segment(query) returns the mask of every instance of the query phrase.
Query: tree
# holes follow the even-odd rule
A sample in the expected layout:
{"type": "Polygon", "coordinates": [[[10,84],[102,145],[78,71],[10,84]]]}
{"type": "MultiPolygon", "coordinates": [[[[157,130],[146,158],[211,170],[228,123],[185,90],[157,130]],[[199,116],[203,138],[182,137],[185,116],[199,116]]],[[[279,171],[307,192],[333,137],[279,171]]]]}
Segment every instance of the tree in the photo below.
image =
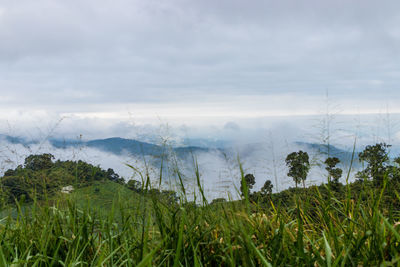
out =
{"type": "Polygon", "coordinates": [[[383,182],[385,174],[387,170],[389,158],[387,151],[387,149],[391,146],[384,143],[379,143],[372,146],[370,145],[365,148],[364,151],[360,152],[358,156],[360,161],[364,161],[368,164],[365,169],[357,173],[357,177],[360,178],[372,179],[375,185],[380,186],[383,182]]]}
{"type": "Polygon", "coordinates": [[[327,167],[325,168],[328,172],[328,183],[332,185],[335,190],[337,190],[339,186],[339,180],[341,177],[343,172],[342,169],[338,168],[335,168],[338,163],[340,163],[340,160],[336,157],[329,157],[325,160],[324,164],[325,163],[327,167]]]}
{"type": "Polygon", "coordinates": [[[162,190],[160,194],[163,200],[165,200],[169,205],[176,204],[178,203],[179,197],[178,197],[176,192],[172,190],[162,190]]]}
{"type": "Polygon", "coordinates": [[[15,176],[16,175],[16,171],[12,169],[8,169],[4,174],[4,176],[15,176]]]}
{"type": "Polygon", "coordinates": [[[27,201],[28,201],[32,200],[31,195],[31,190],[30,186],[27,182],[23,177],[15,176],[8,176],[1,179],[0,182],[7,198],[7,202],[11,203],[15,201],[13,200],[18,200],[23,199],[27,201]]]}
{"type": "Polygon", "coordinates": [[[225,203],[226,201],[226,199],[224,198],[216,198],[215,200],[214,198],[210,204],[212,205],[216,204],[225,203]]]}
{"type": "Polygon", "coordinates": [[[142,183],[139,181],[135,180],[131,179],[133,180],[129,180],[126,185],[127,185],[128,188],[136,192],[140,192],[142,189],[142,183]]]}
{"type": "Polygon", "coordinates": [[[391,181],[400,182],[400,157],[397,157],[392,161],[397,164],[393,166],[389,166],[390,169],[389,170],[390,178],[393,180],[391,181]]]}
{"type": "MultiPolygon", "coordinates": [[[[0,199],[8,202],[12,202],[16,199],[24,199],[31,202],[36,197],[38,200],[46,198],[47,194],[54,194],[59,191],[62,187],[69,185],[79,186],[101,180],[109,180],[124,184],[123,178],[118,175],[112,169],[104,170],[97,166],[81,161],[76,162],[72,161],[62,161],[58,160],[53,163],[54,156],[50,154],[43,154],[39,155],[31,155],[25,158],[24,165],[19,165],[14,169],[10,169],[6,171],[4,176],[0,180],[0,199]]],[[[135,184],[139,191],[141,186],[135,184]]]]}
{"type": "Polygon", "coordinates": [[[302,182],[303,184],[304,189],[305,187],[305,181],[307,177],[308,173],[310,169],[309,157],[307,152],[304,152],[300,150],[300,151],[291,153],[287,156],[285,161],[287,166],[289,167],[289,172],[286,174],[290,177],[292,177],[295,183],[297,188],[298,183],[302,182]]]}
{"type": "Polygon", "coordinates": [[[46,153],[47,154],[35,155],[31,155],[26,158],[25,159],[25,163],[24,161],[25,168],[35,171],[47,169],[50,169],[53,165],[52,159],[54,159],[54,157],[52,154],[46,153]]]}
{"type": "MultiPolygon", "coordinates": [[[[248,195],[250,191],[253,187],[255,183],[255,178],[253,174],[246,174],[244,177],[244,183],[246,184],[247,190],[247,195],[248,195]]],[[[245,194],[245,192],[243,186],[243,180],[240,187],[240,190],[243,197],[245,194]]]]}
{"type": "Polygon", "coordinates": [[[272,193],[273,185],[271,181],[269,180],[267,180],[264,184],[262,188],[261,187],[261,192],[263,196],[268,196],[266,195],[270,196],[272,193]]]}
{"type": "Polygon", "coordinates": [[[116,173],[115,173],[113,169],[109,168],[108,168],[106,172],[107,178],[112,181],[116,181],[120,179],[119,175],[116,173]]]}

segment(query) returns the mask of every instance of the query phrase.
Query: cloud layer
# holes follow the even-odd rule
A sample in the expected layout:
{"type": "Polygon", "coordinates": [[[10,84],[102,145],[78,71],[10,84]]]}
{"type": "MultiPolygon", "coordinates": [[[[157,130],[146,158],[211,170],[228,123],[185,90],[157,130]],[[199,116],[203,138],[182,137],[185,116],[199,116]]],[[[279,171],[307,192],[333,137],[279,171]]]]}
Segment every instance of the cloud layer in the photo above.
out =
{"type": "Polygon", "coordinates": [[[313,113],[327,90],[348,112],[377,110],[388,103],[394,107],[399,96],[400,68],[400,3],[396,1],[292,1],[244,1],[240,0],[202,1],[181,0],[115,1],[62,1],[40,0],[34,2],[4,0],[0,5],[0,63],[1,116],[5,117],[9,109],[25,112],[43,112],[53,114],[75,114],[103,118],[108,116],[123,117],[129,112],[142,116],[164,116],[168,117],[191,116],[251,116],[313,113]]]}

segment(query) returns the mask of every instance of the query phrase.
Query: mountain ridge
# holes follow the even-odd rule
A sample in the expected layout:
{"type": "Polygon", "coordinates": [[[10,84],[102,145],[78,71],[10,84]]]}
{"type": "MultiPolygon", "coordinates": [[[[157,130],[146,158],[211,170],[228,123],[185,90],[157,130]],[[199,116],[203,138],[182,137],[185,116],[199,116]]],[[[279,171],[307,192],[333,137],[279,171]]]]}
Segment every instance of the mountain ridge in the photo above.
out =
{"type": "MultiPolygon", "coordinates": [[[[166,148],[161,145],[141,141],[137,140],[118,137],[108,137],[110,138],[87,140],[79,140],[56,138],[48,138],[48,141],[54,148],[65,149],[72,147],[87,147],[97,149],[117,155],[122,155],[127,154],[139,156],[153,156],[158,157],[166,152],[166,148]]],[[[234,152],[236,150],[232,147],[217,148],[215,147],[208,147],[193,145],[186,145],[182,146],[168,147],[180,157],[185,157],[192,153],[217,151],[224,153],[234,152]]],[[[350,152],[332,145],[329,145],[329,155],[337,157],[343,162],[350,162],[352,158],[355,163],[358,162],[358,152],[350,152]]],[[[328,153],[328,146],[325,144],[321,144],[299,141],[292,143],[303,148],[306,151],[312,151],[327,155],[328,153]]],[[[20,144],[26,146],[43,143],[43,141],[35,140],[27,140],[26,138],[1,134],[0,135],[0,139],[3,139],[13,144],[20,144]]],[[[262,145],[261,143],[251,143],[241,146],[242,157],[247,157],[258,151],[262,145]]]]}

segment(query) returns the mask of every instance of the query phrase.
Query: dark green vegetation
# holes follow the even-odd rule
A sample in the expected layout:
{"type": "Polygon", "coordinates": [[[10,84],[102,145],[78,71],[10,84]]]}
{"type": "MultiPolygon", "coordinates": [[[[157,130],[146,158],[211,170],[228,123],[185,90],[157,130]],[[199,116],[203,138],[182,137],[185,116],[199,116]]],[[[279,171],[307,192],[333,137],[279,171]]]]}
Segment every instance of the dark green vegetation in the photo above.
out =
{"type": "MultiPolygon", "coordinates": [[[[85,163],[53,161],[50,154],[30,156],[23,166],[8,171],[1,180],[3,196],[10,203],[4,207],[0,218],[0,265],[45,266],[259,266],[398,266],[400,262],[400,180],[399,159],[390,160],[387,156],[387,147],[384,143],[366,148],[358,157],[366,163],[365,169],[358,174],[356,183],[339,184],[339,177],[343,173],[337,169],[338,159],[333,158],[325,160],[328,180],[326,185],[289,189],[272,195],[272,184],[267,180],[259,192],[250,191],[256,182],[254,176],[241,171],[243,199],[238,201],[215,200],[209,205],[199,184],[197,202],[189,202],[183,184],[178,198],[175,192],[158,190],[150,187],[148,173],[140,173],[144,181],[124,183],[116,174],[85,163]],[[62,186],[71,184],[78,188],[71,194],[62,194],[58,191],[62,186]],[[25,182],[14,189],[12,185],[21,181],[25,182]],[[5,182],[14,179],[14,184],[5,182]]],[[[287,162],[291,176],[297,183],[306,180],[309,168],[307,156],[303,153],[293,153],[287,162]]],[[[197,170],[194,175],[199,178],[197,170]]]]}
{"type": "Polygon", "coordinates": [[[58,160],[53,162],[54,157],[50,154],[44,154],[40,155],[31,155],[25,159],[24,165],[20,165],[15,169],[8,169],[0,181],[0,192],[3,202],[9,203],[13,203],[22,199],[26,202],[31,202],[34,198],[41,200],[60,191],[62,187],[70,185],[77,187],[81,187],[89,185],[96,181],[110,180],[119,183],[123,183],[123,179],[111,169],[105,170],[82,161],[62,161],[58,160]]]}
{"type": "Polygon", "coordinates": [[[303,184],[304,189],[305,187],[305,181],[307,177],[308,173],[310,169],[309,157],[307,153],[300,150],[301,151],[290,153],[286,158],[286,163],[289,168],[288,176],[293,178],[294,181],[297,189],[297,187],[298,183],[302,182],[303,184]]]}

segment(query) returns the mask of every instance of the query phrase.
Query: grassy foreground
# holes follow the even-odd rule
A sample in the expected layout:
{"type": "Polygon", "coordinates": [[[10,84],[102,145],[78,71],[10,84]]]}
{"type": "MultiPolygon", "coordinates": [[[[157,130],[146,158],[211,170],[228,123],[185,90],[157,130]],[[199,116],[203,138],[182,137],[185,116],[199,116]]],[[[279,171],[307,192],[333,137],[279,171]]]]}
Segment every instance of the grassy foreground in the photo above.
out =
{"type": "Polygon", "coordinates": [[[294,205],[286,206],[273,202],[257,204],[248,200],[211,204],[196,205],[183,201],[179,204],[169,203],[150,191],[138,194],[112,182],[100,183],[80,189],[71,195],[59,196],[57,201],[41,201],[24,208],[17,206],[17,211],[9,216],[3,212],[0,221],[0,266],[88,266],[377,266],[399,266],[400,254],[400,215],[381,203],[387,185],[379,190],[372,189],[362,192],[364,197],[354,197],[349,186],[345,198],[338,200],[331,192],[321,194],[318,187],[309,188],[291,196],[294,205]]]}

